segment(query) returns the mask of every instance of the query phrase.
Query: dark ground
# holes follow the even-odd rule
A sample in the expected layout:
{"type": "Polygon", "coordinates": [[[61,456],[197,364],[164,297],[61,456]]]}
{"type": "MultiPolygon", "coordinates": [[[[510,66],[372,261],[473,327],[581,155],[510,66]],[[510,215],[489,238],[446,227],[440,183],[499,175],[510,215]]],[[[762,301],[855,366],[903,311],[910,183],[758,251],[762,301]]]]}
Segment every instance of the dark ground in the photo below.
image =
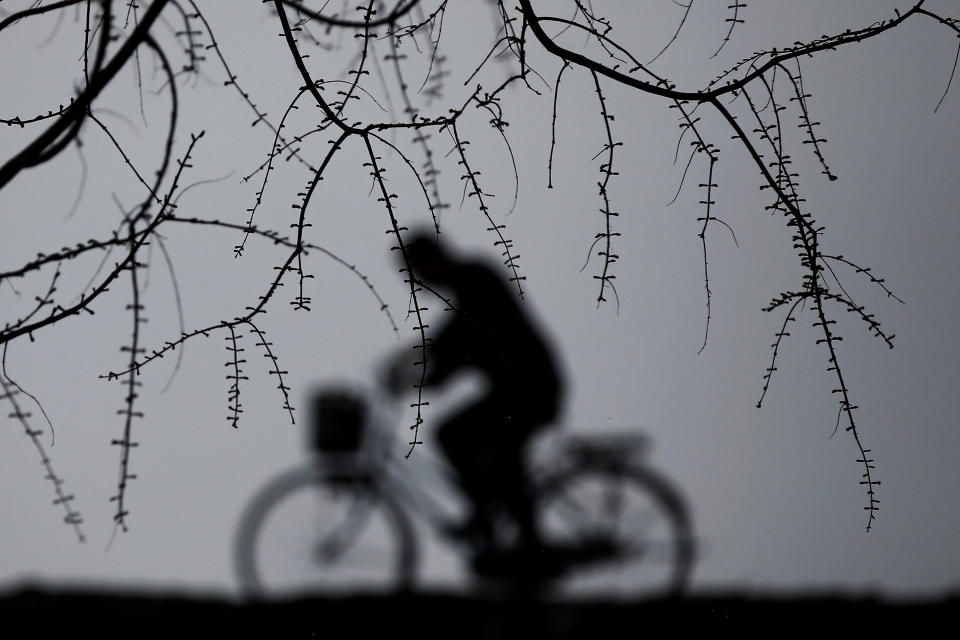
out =
{"type": "Polygon", "coordinates": [[[371,595],[244,604],[217,597],[88,587],[62,588],[24,585],[0,591],[0,637],[167,637],[374,638],[389,635],[416,638],[588,638],[592,640],[626,637],[642,637],[649,632],[726,631],[751,630],[765,635],[804,630],[833,635],[838,631],[898,631],[904,622],[912,632],[928,631],[953,635],[960,612],[960,593],[928,600],[892,601],[869,595],[855,597],[824,593],[795,596],[737,592],[700,594],[686,599],[618,603],[592,602],[529,602],[470,598],[436,592],[397,596],[371,595]],[[17,626],[30,633],[8,635],[17,626]]]}

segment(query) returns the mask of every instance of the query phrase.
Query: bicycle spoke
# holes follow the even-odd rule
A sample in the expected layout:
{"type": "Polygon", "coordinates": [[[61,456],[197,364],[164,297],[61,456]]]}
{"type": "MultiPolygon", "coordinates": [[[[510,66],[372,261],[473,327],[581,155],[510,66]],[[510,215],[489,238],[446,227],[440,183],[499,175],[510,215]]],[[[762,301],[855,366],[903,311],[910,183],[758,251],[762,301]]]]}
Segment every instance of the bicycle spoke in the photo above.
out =
{"type": "Polygon", "coordinates": [[[622,482],[619,481],[606,487],[603,503],[604,506],[605,518],[608,523],[608,529],[614,537],[616,536],[622,512],[624,499],[622,482]]]}
{"type": "Polygon", "coordinates": [[[599,468],[568,469],[545,486],[539,505],[542,531],[548,546],[556,547],[559,562],[567,563],[569,568],[560,586],[570,596],[636,597],[669,593],[683,586],[689,573],[692,556],[692,543],[679,498],[662,480],[640,468],[599,468]]]}

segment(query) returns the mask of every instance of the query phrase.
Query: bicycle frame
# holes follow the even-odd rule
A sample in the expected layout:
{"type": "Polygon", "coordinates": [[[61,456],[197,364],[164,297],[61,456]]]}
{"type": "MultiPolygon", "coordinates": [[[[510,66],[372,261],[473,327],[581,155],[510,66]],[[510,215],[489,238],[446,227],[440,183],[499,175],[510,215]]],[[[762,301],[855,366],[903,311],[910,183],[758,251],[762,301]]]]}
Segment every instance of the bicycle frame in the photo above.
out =
{"type": "MultiPolygon", "coordinates": [[[[456,490],[453,470],[436,456],[422,450],[416,450],[410,455],[421,457],[415,462],[408,457],[399,457],[393,447],[394,431],[389,424],[396,411],[394,403],[384,401],[385,394],[374,392],[370,398],[373,418],[359,450],[353,453],[319,454],[316,461],[321,467],[334,473],[360,476],[385,487],[403,506],[437,531],[458,520],[455,510],[443,504],[442,498],[464,499],[456,490]],[[427,466],[417,464],[427,455],[427,466]]],[[[528,457],[528,478],[537,487],[547,478],[589,462],[600,461],[609,468],[641,464],[648,447],[647,437],[636,434],[614,434],[587,436],[574,436],[555,430],[536,439],[528,457]]]]}
{"type": "MultiPolygon", "coordinates": [[[[354,454],[319,454],[314,461],[325,473],[367,479],[387,489],[403,508],[436,529],[441,529],[447,524],[457,522],[456,508],[445,505],[445,498],[461,499],[455,490],[456,483],[452,473],[445,469],[442,461],[434,459],[424,468],[408,459],[396,456],[373,456],[362,450],[354,454]]],[[[424,452],[417,452],[413,455],[429,455],[424,452]]]]}

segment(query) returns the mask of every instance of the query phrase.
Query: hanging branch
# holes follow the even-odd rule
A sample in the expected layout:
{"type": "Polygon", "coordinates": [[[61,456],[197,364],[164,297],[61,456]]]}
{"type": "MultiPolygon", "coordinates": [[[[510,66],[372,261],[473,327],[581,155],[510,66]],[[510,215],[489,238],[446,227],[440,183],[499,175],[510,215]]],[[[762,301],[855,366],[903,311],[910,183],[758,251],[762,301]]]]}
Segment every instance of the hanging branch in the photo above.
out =
{"type": "Polygon", "coordinates": [[[822,173],[831,181],[837,180],[837,176],[833,174],[826,162],[819,144],[827,142],[826,138],[818,138],[814,131],[813,127],[819,125],[819,122],[811,122],[806,102],[807,98],[811,97],[810,94],[804,93],[801,73],[798,59],[796,77],[782,65],[775,67],[783,70],[794,86],[795,95],[789,99],[797,102],[800,108],[799,120],[808,137],[801,143],[812,145],[814,153],[823,169],[822,173]]]}
{"type": "MultiPolygon", "coordinates": [[[[232,86],[241,97],[245,103],[255,114],[256,118],[251,125],[253,127],[262,122],[271,130],[282,144],[286,145],[287,141],[280,135],[279,128],[273,125],[265,112],[261,112],[249,95],[238,83],[238,76],[232,72],[215,38],[210,25],[193,0],[188,0],[195,14],[201,21],[209,37],[210,43],[206,48],[215,52],[229,80],[224,81],[224,86],[232,86]]],[[[314,171],[313,166],[295,151],[292,156],[310,171],[314,171]]]]}
{"type": "Polygon", "coordinates": [[[273,161],[282,149],[280,131],[284,128],[287,117],[298,108],[295,103],[307,92],[307,88],[301,88],[286,109],[278,127],[276,127],[272,146],[266,162],[263,178],[259,189],[255,195],[255,202],[253,206],[247,209],[248,216],[242,239],[239,244],[234,246],[234,254],[235,258],[241,257],[247,241],[252,232],[254,217],[262,201],[273,165],[273,161]]]}
{"type": "Polygon", "coordinates": [[[413,274],[401,232],[407,228],[401,226],[397,219],[392,201],[397,195],[388,193],[383,177],[384,170],[379,166],[378,159],[371,144],[369,135],[363,136],[370,163],[365,162],[363,166],[370,168],[370,174],[380,193],[377,200],[383,203],[388,215],[390,227],[387,233],[392,233],[397,243],[392,249],[399,250],[404,266],[402,270],[406,272],[405,282],[408,284],[416,322],[412,330],[418,334],[419,344],[414,347],[420,349],[420,360],[413,364],[420,367],[419,381],[414,385],[417,394],[416,401],[410,405],[416,412],[415,423],[408,428],[412,431],[407,457],[411,455],[415,447],[423,443],[419,436],[419,428],[423,422],[422,409],[430,403],[423,399],[423,389],[426,385],[426,378],[429,341],[426,332],[428,325],[424,322],[423,313],[427,307],[421,307],[418,297],[418,284],[413,274]]]}
{"type": "Polygon", "coordinates": [[[618,173],[613,168],[615,147],[622,146],[623,142],[614,142],[610,126],[610,122],[614,120],[614,116],[608,112],[605,99],[600,86],[599,79],[595,73],[591,72],[600,106],[601,116],[607,141],[602,149],[593,159],[606,151],[607,157],[606,162],[600,165],[601,179],[598,183],[599,195],[602,201],[600,212],[604,217],[604,231],[596,234],[591,250],[599,242],[603,242],[605,247],[597,254],[603,257],[603,264],[601,274],[593,277],[600,280],[600,289],[597,301],[597,306],[607,300],[604,296],[605,287],[609,286],[614,293],[617,301],[617,308],[619,313],[619,297],[612,281],[616,277],[609,273],[611,265],[620,257],[611,251],[612,245],[612,238],[622,234],[612,231],[612,219],[620,214],[611,210],[608,188],[610,178],[618,173]]]}
{"type": "Polygon", "coordinates": [[[248,361],[240,356],[245,349],[238,345],[238,336],[233,326],[227,326],[230,335],[225,338],[227,342],[226,348],[230,355],[230,359],[223,366],[231,368],[225,379],[232,381],[228,390],[228,413],[227,420],[233,428],[238,428],[239,419],[242,412],[240,400],[240,380],[249,380],[247,376],[243,375],[241,365],[248,361]]]}
{"type": "MultiPolygon", "coordinates": [[[[84,90],[54,123],[42,134],[20,152],[0,167],[0,190],[23,169],[42,163],[49,159],[76,137],[81,123],[91,103],[113,79],[138,46],[149,38],[149,30],[169,0],[154,0],[146,10],[140,22],[127,39],[116,52],[111,60],[96,70],[84,90]]],[[[101,54],[105,49],[106,38],[104,36],[100,49],[101,54]]],[[[109,21],[103,32],[109,34],[109,21]]],[[[0,23],[0,29],[7,25],[0,23]]]]}
{"type": "Polygon", "coordinates": [[[740,14],[740,9],[746,8],[747,4],[738,0],[733,0],[733,4],[729,5],[727,9],[732,10],[732,15],[723,21],[731,24],[720,45],[711,57],[712,58],[716,57],[730,40],[733,32],[737,24],[741,24],[746,21],[738,17],[740,14]]]}
{"type": "Polygon", "coordinates": [[[550,150],[548,160],[548,178],[547,189],[553,189],[553,162],[554,152],[556,145],[557,100],[558,100],[560,83],[564,71],[570,66],[568,61],[564,61],[558,74],[555,82],[553,94],[553,102],[551,124],[551,137],[550,150]]]}
{"type": "Polygon", "coordinates": [[[137,372],[134,366],[143,348],[139,346],[140,325],[145,321],[141,314],[144,308],[140,300],[140,288],[137,276],[137,270],[145,265],[137,260],[136,255],[141,245],[137,246],[135,228],[136,220],[131,220],[129,224],[131,243],[131,253],[132,259],[124,269],[130,271],[132,302],[125,308],[131,312],[133,329],[130,344],[122,346],[120,351],[129,353],[130,370],[122,383],[126,390],[123,407],[116,412],[125,418],[121,437],[111,441],[111,445],[120,447],[120,461],[117,493],[109,499],[116,504],[114,522],[125,533],[128,529],[126,518],[129,512],[124,506],[128,482],[138,477],[130,472],[130,455],[132,449],[138,447],[139,443],[132,441],[132,423],[134,418],[142,418],[144,414],[135,409],[135,402],[139,394],[137,390],[143,383],[137,379],[137,372]]]}
{"type": "Polygon", "coordinates": [[[53,505],[60,505],[65,513],[64,522],[72,527],[78,541],[82,543],[86,541],[86,537],[81,526],[83,522],[82,514],[71,506],[76,495],[66,493],[64,489],[64,480],[56,474],[49,456],[39,437],[44,432],[31,428],[28,420],[32,415],[28,412],[23,410],[16,399],[20,392],[4,373],[0,378],[0,400],[6,400],[11,406],[12,410],[6,417],[16,419],[21,425],[25,433],[39,454],[41,463],[46,473],[44,477],[51,482],[54,489],[54,496],[53,505]]]}
{"type": "MultiPolygon", "coordinates": [[[[435,229],[439,230],[439,216],[442,211],[449,208],[449,204],[442,202],[439,191],[439,182],[440,170],[436,167],[433,157],[433,152],[429,144],[430,134],[419,129],[414,132],[413,142],[419,145],[425,158],[420,172],[415,172],[423,187],[429,187],[428,206],[435,229]],[[421,172],[425,180],[420,179],[421,172]]],[[[385,59],[391,61],[396,75],[400,93],[404,103],[404,112],[408,115],[410,122],[416,123],[419,115],[412,103],[400,63],[403,57],[398,51],[399,36],[388,37],[391,47],[391,53],[386,55],[385,59]]],[[[442,11],[445,1],[438,11],[442,11]]],[[[405,155],[404,159],[410,164],[405,155]]]]}
{"type": "MultiPolygon", "coordinates": [[[[672,37],[656,55],[649,60],[647,64],[652,64],[669,49],[669,48],[677,39],[688,17],[694,3],[694,0],[688,0],[688,3],[685,5],[678,3],[685,10],[672,37]]],[[[715,52],[714,57],[717,56],[715,52]]]]}
{"type": "Polygon", "coordinates": [[[771,305],[763,309],[765,312],[769,312],[778,307],[792,300],[793,302],[786,315],[783,323],[779,331],[775,334],[776,340],[771,346],[773,352],[770,365],[767,369],[763,377],[763,386],[761,396],[756,405],[757,408],[761,408],[764,399],[769,388],[773,373],[777,370],[777,359],[781,343],[784,337],[791,335],[787,330],[788,323],[796,321],[795,312],[798,305],[809,296],[805,293],[783,294],[780,299],[775,300],[771,305]]]}
{"type": "Polygon", "coordinates": [[[283,408],[288,414],[291,420],[291,424],[295,424],[294,409],[290,404],[290,400],[289,395],[290,387],[286,385],[284,378],[289,372],[285,370],[281,370],[279,363],[272,349],[273,343],[266,340],[265,333],[261,330],[250,320],[246,318],[243,322],[251,327],[252,330],[256,333],[259,340],[255,345],[264,348],[264,357],[270,360],[272,368],[267,373],[277,376],[278,384],[277,388],[281,391],[284,401],[283,408]]]}
{"type": "Polygon", "coordinates": [[[481,173],[471,169],[466,157],[465,148],[470,142],[460,139],[455,119],[446,128],[450,134],[459,157],[458,163],[464,168],[465,173],[460,178],[464,182],[466,197],[476,197],[478,202],[478,208],[491,226],[486,230],[494,232],[497,238],[494,242],[494,246],[499,248],[506,267],[513,274],[507,279],[515,283],[519,295],[523,300],[524,292],[521,283],[527,277],[519,275],[518,255],[513,252],[513,243],[502,234],[507,225],[495,223],[490,213],[484,198],[492,195],[485,193],[480,186],[477,177],[481,173]]]}

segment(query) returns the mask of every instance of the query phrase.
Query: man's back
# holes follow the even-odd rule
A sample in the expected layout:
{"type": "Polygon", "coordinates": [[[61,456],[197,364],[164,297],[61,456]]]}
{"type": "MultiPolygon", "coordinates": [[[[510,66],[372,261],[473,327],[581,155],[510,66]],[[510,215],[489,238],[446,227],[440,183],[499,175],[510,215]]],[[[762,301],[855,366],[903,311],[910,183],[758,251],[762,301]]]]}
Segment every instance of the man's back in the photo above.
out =
{"type": "Polygon", "coordinates": [[[547,346],[521,306],[518,297],[492,269],[483,263],[463,261],[451,267],[444,283],[453,295],[455,308],[453,315],[432,338],[430,353],[429,383],[440,384],[460,368],[474,368],[487,379],[494,394],[512,396],[518,394],[532,398],[560,395],[560,383],[558,370],[547,346]]]}

